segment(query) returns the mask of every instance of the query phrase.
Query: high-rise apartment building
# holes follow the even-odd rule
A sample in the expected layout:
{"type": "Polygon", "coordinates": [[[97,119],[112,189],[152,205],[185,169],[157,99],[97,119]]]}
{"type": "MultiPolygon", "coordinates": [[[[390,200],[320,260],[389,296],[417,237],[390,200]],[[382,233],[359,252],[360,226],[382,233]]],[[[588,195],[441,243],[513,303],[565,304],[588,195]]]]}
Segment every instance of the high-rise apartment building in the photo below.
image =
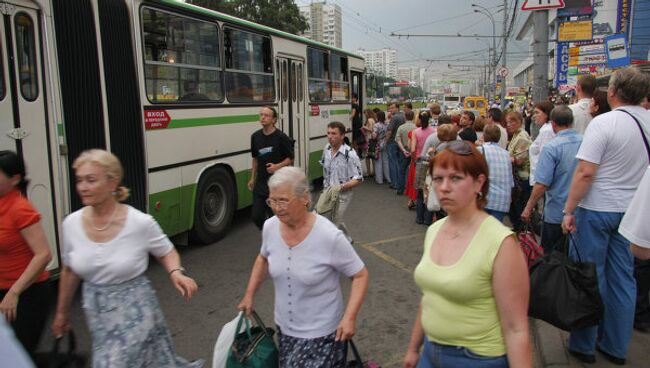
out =
{"type": "Polygon", "coordinates": [[[328,4],[324,2],[318,2],[305,5],[299,7],[300,13],[306,18],[309,28],[302,36],[342,49],[342,13],[339,5],[332,4],[328,4]]]}
{"type": "Polygon", "coordinates": [[[390,48],[385,48],[380,50],[365,50],[361,49],[357,50],[357,54],[361,55],[365,60],[365,65],[366,69],[380,75],[396,79],[398,79],[397,56],[397,51],[390,48]]]}

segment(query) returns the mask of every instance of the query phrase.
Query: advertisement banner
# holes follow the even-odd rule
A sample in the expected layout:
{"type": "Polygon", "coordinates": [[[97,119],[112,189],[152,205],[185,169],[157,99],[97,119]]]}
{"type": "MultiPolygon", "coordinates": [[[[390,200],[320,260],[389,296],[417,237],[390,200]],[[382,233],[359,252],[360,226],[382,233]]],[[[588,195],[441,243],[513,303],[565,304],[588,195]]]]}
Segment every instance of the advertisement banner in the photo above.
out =
{"type": "Polygon", "coordinates": [[[630,42],[629,46],[631,59],[632,64],[639,64],[648,63],[650,60],[650,27],[648,27],[648,19],[650,19],[650,2],[638,0],[634,2],[634,7],[632,13],[633,18],[631,22],[630,33],[630,42]]]}
{"type": "Polygon", "coordinates": [[[567,74],[569,67],[569,47],[568,43],[557,42],[556,55],[557,55],[556,59],[557,63],[556,64],[555,86],[556,88],[559,86],[567,83],[567,74]]]}
{"type": "Polygon", "coordinates": [[[559,30],[558,41],[561,42],[582,41],[591,40],[593,39],[593,22],[590,20],[582,20],[584,21],[562,22],[560,23],[559,30]]]}

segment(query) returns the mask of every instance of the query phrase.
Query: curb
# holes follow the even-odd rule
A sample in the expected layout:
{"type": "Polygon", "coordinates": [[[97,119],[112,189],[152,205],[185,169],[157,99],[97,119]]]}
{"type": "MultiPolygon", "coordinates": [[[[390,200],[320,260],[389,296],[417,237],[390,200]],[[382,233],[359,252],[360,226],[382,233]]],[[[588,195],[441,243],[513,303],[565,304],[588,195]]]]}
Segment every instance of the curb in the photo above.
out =
{"type": "Polygon", "coordinates": [[[568,333],[557,328],[543,321],[531,318],[530,322],[533,332],[535,344],[535,358],[540,367],[581,367],[581,365],[577,364],[571,360],[567,353],[566,346],[566,342],[568,337],[568,333]]]}

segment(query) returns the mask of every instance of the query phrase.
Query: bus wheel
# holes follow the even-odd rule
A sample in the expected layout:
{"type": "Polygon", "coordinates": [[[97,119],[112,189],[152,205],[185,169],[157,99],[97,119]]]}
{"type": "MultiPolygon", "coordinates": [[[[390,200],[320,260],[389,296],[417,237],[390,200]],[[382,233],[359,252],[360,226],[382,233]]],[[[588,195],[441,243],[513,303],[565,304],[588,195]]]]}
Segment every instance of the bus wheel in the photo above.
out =
{"type": "Polygon", "coordinates": [[[209,170],[202,175],[199,181],[197,189],[194,216],[194,225],[190,235],[191,241],[206,245],[213,243],[222,238],[226,233],[230,225],[234,215],[235,207],[235,191],[233,181],[228,171],[221,167],[217,167],[209,170]]]}

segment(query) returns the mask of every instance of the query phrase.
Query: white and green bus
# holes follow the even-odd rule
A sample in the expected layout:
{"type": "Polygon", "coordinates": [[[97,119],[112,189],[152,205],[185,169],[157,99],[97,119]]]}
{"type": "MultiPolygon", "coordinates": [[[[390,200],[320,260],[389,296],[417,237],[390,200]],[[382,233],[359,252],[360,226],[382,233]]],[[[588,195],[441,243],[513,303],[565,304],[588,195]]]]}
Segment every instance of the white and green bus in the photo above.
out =
{"type": "MultiPolygon", "coordinates": [[[[364,85],[364,60],[357,55],[297,36],[220,13],[172,0],[0,0],[0,149],[15,150],[25,160],[31,182],[26,194],[41,213],[54,251],[58,254],[59,225],[63,217],[82,206],[75,192],[71,163],[81,151],[91,148],[107,148],[122,160],[125,170],[125,185],[132,189],[129,204],[154,216],[169,236],[188,234],[191,242],[211,244],[228,232],[235,210],[251,205],[251,195],[246,186],[251,170],[250,135],[260,127],[258,114],[262,105],[275,106],[279,112],[278,127],[295,140],[295,165],[303,167],[311,180],[323,175],[318,162],[326,142],[326,124],[336,119],[350,128],[351,93],[358,93],[363,107],[364,85]]],[[[50,268],[57,268],[59,259],[55,259],[50,268]]]]}

